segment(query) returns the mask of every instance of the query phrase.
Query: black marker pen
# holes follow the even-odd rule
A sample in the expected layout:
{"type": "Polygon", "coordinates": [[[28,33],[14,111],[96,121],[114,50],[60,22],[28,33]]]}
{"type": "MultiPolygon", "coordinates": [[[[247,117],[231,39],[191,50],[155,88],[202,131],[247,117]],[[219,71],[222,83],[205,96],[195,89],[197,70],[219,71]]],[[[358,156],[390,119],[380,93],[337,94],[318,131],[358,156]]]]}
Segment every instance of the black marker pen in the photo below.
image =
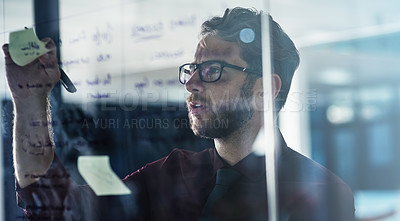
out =
{"type": "Polygon", "coordinates": [[[69,78],[63,70],[59,67],[59,69],[61,73],[60,81],[61,83],[68,92],[73,93],[77,91],[77,90],[69,78]]]}

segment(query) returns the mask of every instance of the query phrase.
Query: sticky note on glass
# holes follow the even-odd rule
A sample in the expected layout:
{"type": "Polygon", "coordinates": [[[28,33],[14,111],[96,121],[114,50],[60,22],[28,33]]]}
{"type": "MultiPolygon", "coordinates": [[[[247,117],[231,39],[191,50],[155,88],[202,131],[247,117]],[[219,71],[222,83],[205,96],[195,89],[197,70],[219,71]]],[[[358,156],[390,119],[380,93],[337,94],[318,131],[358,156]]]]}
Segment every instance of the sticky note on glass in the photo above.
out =
{"type": "Polygon", "coordinates": [[[26,65],[30,63],[40,56],[48,52],[50,50],[45,47],[45,43],[39,40],[34,32],[33,27],[29,29],[25,29],[20,31],[11,32],[9,36],[9,52],[12,59],[17,65],[22,66],[26,65]]]}
{"type": "Polygon", "coordinates": [[[84,179],[93,190],[97,196],[112,195],[123,195],[131,193],[130,189],[126,187],[126,186],[113,171],[110,165],[108,156],[80,156],[78,159],[78,169],[80,173],[84,179]]]}

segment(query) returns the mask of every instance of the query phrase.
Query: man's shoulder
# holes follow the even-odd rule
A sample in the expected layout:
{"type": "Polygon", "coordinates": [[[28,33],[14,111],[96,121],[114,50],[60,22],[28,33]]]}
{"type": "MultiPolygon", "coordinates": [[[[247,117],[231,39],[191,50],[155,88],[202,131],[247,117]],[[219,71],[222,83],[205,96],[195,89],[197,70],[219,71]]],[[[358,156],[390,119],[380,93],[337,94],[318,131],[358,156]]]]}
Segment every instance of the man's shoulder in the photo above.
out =
{"type": "Polygon", "coordinates": [[[198,152],[177,148],[175,148],[166,156],[160,159],[147,164],[132,174],[130,175],[135,175],[147,173],[155,174],[160,172],[165,173],[175,173],[178,171],[180,171],[179,168],[185,168],[185,170],[188,170],[206,166],[211,164],[211,160],[213,157],[215,152],[213,148],[208,148],[198,152]]]}
{"type": "Polygon", "coordinates": [[[178,148],[174,148],[171,152],[166,158],[170,159],[168,160],[181,159],[190,159],[195,158],[208,157],[212,155],[214,151],[213,148],[207,148],[203,150],[199,151],[195,151],[178,148]]]}
{"type": "Polygon", "coordinates": [[[308,182],[324,184],[345,184],[340,177],[339,177],[331,171],[322,165],[298,152],[288,147],[283,150],[282,157],[280,163],[282,178],[284,181],[295,182],[308,182]]]}
{"type": "Polygon", "coordinates": [[[280,198],[284,208],[299,208],[292,214],[297,217],[309,217],[301,220],[354,220],[354,201],[353,194],[349,186],[339,177],[322,165],[299,153],[287,147],[283,152],[280,162],[279,181],[280,198]]]}
{"type": "Polygon", "coordinates": [[[163,167],[178,166],[177,165],[181,166],[185,165],[186,166],[190,166],[204,163],[204,161],[211,158],[214,152],[212,148],[205,149],[199,152],[188,150],[177,148],[176,148],[171,151],[169,155],[163,158],[153,162],[149,164],[146,165],[148,166],[163,167]]]}

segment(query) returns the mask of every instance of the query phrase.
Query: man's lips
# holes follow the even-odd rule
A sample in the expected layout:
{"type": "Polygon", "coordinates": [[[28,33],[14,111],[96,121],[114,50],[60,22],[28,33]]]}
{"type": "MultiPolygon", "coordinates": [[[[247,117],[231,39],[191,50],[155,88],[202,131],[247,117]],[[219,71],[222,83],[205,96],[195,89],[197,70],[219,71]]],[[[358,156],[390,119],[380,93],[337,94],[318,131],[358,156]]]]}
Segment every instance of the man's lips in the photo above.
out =
{"type": "Polygon", "coordinates": [[[194,115],[199,115],[205,112],[206,108],[206,107],[203,103],[196,101],[193,101],[189,102],[189,112],[194,115]]]}

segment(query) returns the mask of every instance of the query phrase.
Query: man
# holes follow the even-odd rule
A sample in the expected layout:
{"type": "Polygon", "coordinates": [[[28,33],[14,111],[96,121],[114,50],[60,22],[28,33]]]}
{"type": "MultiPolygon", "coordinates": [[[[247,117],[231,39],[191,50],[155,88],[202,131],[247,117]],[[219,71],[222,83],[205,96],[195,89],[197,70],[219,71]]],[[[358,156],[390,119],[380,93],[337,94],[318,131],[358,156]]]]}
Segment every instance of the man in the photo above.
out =
{"type": "MultiPolygon", "coordinates": [[[[17,67],[8,55],[8,46],[4,45],[8,83],[13,97],[15,112],[14,157],[18,204],[24,208],[29,219],[52,220],[268,220],[264,157],[253,154],[252,146],[263,123],[263,101],[261,49],[261,16],[256,10],[235,8],[225,11],[224,17],[215,17],[203,23],[200,40],[192,63],[182,65],[179,69],[179,79],[190,93],[187,103],[192,130],[196,135],[214,139],[215,147],[197,153],[176,149],[168,156],[147,165],[125,178],[124,182],[132,191],[132,195],[97,197],[88,186],[78,186],[69,177],[59,160],[54,156],[47,97],[52,88],[21,89],[18,85],[41,82],[53,85],[58,81],[60,75],[58,69],[54,43],[48,39],[44,40],[51,51],[25,67],[17,67]],[[229,127],[214,128],[210,122],[228,120],[229,127]],[[42,126],[32,128],[32,121],[42,126]],[[222,186],[224,191],[215,191],[222,186]]],[[[278,131],[280,144],[278,160],[278,204],[280,220],[291,220],[317,221],[328,220],[342,221],[354,219],[353,196],[348,186],[336,176],[318,164],[288,148],[278,131]]],[[[298,53],[293,43],[274,20],[270,19],[273,61],[272,90],[277,112],[284,105],[294,72],[299,62],[298,53]]]]}

